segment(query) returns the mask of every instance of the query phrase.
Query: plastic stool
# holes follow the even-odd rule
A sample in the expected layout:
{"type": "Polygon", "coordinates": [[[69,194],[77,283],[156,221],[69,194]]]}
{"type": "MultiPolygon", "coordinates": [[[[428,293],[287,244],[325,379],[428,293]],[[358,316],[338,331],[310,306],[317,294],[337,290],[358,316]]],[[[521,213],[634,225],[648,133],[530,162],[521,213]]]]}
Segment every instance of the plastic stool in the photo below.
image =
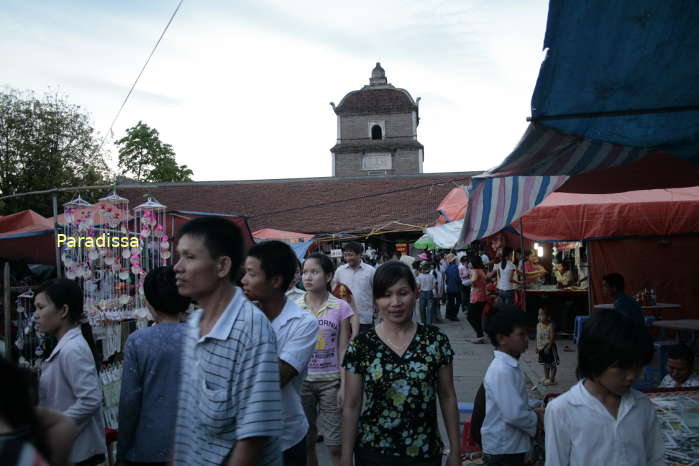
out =
{"type": "Polygon", "coordinates": [[[464,423],[463,427],[461,443],[461,454],[475,452],[482,449],[476,444],[471,435],[471,420],[469,415],[469,419],[464,423]]]}
{"type": "Polygon", "coordinates": [[[590,316],[576,316],[575,318],[574,331],[574,340],[576,344],[579,344],[580,339],[582,334],[582,330],[585,322],[589,317],[590,316]]]}

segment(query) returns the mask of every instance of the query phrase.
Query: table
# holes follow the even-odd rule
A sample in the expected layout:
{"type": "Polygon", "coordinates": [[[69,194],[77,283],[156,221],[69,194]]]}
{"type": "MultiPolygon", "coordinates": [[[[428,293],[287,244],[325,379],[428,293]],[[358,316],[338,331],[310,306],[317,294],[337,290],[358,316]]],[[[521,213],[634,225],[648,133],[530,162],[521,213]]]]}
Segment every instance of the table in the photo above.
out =
{"type": "Polygon", "coordinates": [[[653,325],[661,329],[661,338],[664,338],[664,329],[677,330],[676,340],[679,344],[680,340],[680,334],[689,335],[686,339],[688,346],[692,347],[695,341],[694,333],[699,331],[699,319],[680,319],[676,320],[660,320],[653,322],[653,325]]]}
{"type": "MultiPolygon", "coordinates": [[[[680,309],[682,307],[678,304],[664,303],[656,303],[655,305],[651,305],[641,306],[641,311],[651,311],[656,318],[660,318],[659,314],[658,316],[659,311],[663,311],[680,309]]],[[[592,307],[596,310],[613,310],[615,304],[597,304],[592,307]]]]}
{"type": "Polygon", "coordinates": [[[699,456],[699,400],[699,388],[676,388],[674,389],[658,389],[643,391],[648,395],[655,406],[665,442],[665,464],[695,464],[699,456]]]}
{"type": "Polygon", "coordinates": [[[537,286],[529,286],[524,290],[526,293],[533,294],[551,296],[553,295],[558,296],[587,296],[588,292],[587,288],[570,287],[568,288],[559,288],[555,285],[539,285],[537,286]]]}

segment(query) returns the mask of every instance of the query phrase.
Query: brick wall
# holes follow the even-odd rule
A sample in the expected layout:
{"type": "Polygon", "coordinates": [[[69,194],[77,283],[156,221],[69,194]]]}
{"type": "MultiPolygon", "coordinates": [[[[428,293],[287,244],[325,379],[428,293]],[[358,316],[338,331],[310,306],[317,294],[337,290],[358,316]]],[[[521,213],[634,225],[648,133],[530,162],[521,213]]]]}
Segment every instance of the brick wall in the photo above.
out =
{"type": "Polygon", "coordinates": [[[340,117],[341,135],[342,140],[370,139],[368,124],[370,120],[384,120],[386,133],[384,136],[390,140],[399,137],[410,140],[413,136],[413,130],[412,125],[413,118],[412,113],[373,115],[347,116],[340,117]]]}
{"type": "MultiPolygon", "coordinates": [[[[419,150],[397,150],[392,152],[392,169],[388,170],[386,174],[393,175],[398,175],[415,174],[420,173],[419,150]]],[[[362,165],[363,153],[357,152],[355,153],[341,153],[335,154],[335,171],[334,176],[361,176],[368,175],[368,171],[362,169],[362,165]]]]}

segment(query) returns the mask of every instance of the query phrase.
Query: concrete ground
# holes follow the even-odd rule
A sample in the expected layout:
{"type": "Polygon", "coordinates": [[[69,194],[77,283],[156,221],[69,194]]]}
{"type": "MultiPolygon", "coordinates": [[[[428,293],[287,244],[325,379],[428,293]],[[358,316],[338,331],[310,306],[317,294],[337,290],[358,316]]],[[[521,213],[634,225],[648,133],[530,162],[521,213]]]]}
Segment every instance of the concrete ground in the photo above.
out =
{"type": "MultiPolygon", "coordinates": [[[[482,344],[469,343],[468,339],[475,337],[475,332],[468,323],[464,313],[459,313],[459,322],[446,321],[442,324],[437,325],[448,337],[455,354],[453,365],[454,369],[454,384],[458,402],[472,403],[493,356],[493,347],[490,343],[482,344]]],[[[576,383],[575,372],[577,354],[575,344],[569,340],[562,340],[557,342],[561,364],[558,369],[557,380],[557,385],[551,386],[541,386],[538,381],[543,375],[543,367],[538,363],[538,359],[535,349],[535,341],[530,340],[528,350],[520,359],[520,365],[529,381],[531,398],[542,399],[548,393],[562,393],[576,383]],[[569,352],[563,351],[565,345],[574,351],[569,352]]],[[[327,450],[322,443],[317,443],[319,466],[331,466],[327,450]]],[[[443,441],[448,449],[448,440],[443,424],[441,413],[438,407],[439,423],[443,441]]],[[[460,423],[468,419],[469,414],[461,414],[460,423]]],[[[444,316],[444,306],[442,306],[440,315],[444,316]]]]}

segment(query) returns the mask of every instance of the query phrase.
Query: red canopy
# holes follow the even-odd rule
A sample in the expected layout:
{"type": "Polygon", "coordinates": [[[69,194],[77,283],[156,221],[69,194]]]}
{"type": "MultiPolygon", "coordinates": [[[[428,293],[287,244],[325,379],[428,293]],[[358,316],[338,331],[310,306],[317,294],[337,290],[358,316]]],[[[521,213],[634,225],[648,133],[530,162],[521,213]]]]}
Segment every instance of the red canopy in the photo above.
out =
{"type": "Polygon", "coordinates": [[[252,236],[256,239],[269,239],[286,240],[292,243],[295,242],[301,242],[310,241],[314,235],[310,234],[299,233],[267,228],[254,231],[252,236]]]}
{"type": "Polygon", "coordinates": [[[200,217],[210,216],[221,217],[228,220],[239,228],[243,237],[244,245],[246,249],[255,244],[247,221],[247,217],[229,214],[222,214],[206,212],[177,210],[172,210],[167,212],[166,227],[167,234],[173,239],[181,227],[190,220],[200,217]]]}
{"type": "Polygon", "coordinates": [[[53,235],[53,225],[52,221],[31,210],[26,210],[9,215],[0,217],[0,258],[11,260],[19,260],[29,263],[35,263],[55,265],[55,257],[53,235]]]}
{"type": "MultiPolygon", "coordinates": [[[[555,192],[550,195],[537,207],[522,217],[524,237],[537,240],[579,240],[597,238],[658,235],[662,236],[693,233],[699,233],[699,186],[689,188],[659,189],[609,194],[575,194],[555,192]]],[[[514,222],[514,227],[519,229],[519,222],[514,222]]]]}
{"type": "Polygon", "coordinates": [[[437,209],[440,215],[436,223],[438,225],[462,219],[464,218],[465,212],[468,205],[468,197],[464,187],[456,187],[451,190],[443,199],[438,206],[437,209]]]}

